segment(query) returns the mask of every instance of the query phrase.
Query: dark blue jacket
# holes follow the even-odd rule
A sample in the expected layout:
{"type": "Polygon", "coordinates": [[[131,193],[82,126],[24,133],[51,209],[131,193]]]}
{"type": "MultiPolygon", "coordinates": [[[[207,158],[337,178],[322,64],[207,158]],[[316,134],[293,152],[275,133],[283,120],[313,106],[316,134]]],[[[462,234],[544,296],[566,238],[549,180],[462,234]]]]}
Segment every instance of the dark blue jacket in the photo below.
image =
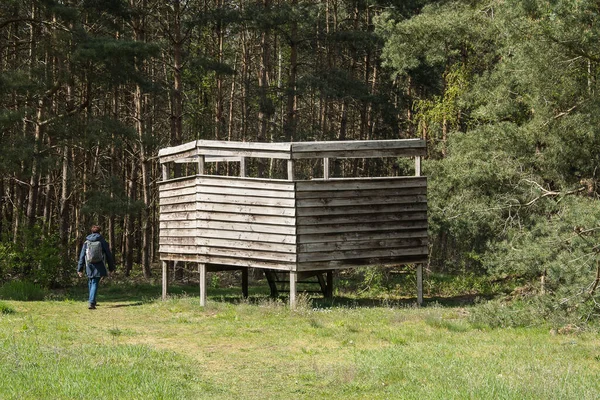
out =
{"type": "Polygon", "coordinates": [[[84,265],[85,266],[87,277],[98,277],[107,276],[107,271],[103,260],[97,263],[86,263],[85,257],[87,246],[87,241],[100,241],[101,243],[106,262],[108,263],[108,268],[111,272],[115,270],[115,263],[108,244],[101,234],[97,233],[93,233],[87,236],[81,251],[78,264],[77,272],[83,272],[84,265]]]}

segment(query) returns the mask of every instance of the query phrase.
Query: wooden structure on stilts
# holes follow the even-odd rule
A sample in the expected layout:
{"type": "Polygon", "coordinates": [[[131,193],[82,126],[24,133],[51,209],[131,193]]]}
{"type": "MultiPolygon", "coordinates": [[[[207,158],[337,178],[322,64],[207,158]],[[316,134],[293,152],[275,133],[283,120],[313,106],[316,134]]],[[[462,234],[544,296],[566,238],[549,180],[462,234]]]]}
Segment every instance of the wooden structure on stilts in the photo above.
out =
{"type": "Polygon", "coordinates": [[[295,307],[298,281],[309,275],[316,276],[326,297],[332,295],[332,271],[362,265],[386,265],[415,264],[417,269],[417,303],[422,304],[422,266],[427,260],[427,180],[421,176],[421,156],[425,154],[427,144],[421,139],[272,143],[236,142],[200,140],[160,150],[159,155],[163,175],[159,187],[160,220],[159,251],[163,269],[163,298],[167,296],[168,261],[197,263],[200,277],[200,303],[206,305],[206,271],[241,270],[243,293],[247,297],[248,268],[264,269],[272,291],[276,293],[276,274],[289,274],[289,299],[291,307],[295,307]],[[415,157],[415,176],[369,177],[332,177],[329,166],[336,160],[348,158],[382,158],[415,157]],[[272,164],[277,161],[288,175],[278,179],[250,177],[249,169],[260,171],[259,162],[272,164]],[[296,178],[297,163],[308,162],[319,167],[319,177],[296,178]],[[223,166],[216,168],[209,163],[223,163],[236,172],[236,176],[223,176],[223,166]],[[185,176],[175,177],[173,163],[184,163],[185,176]]]}

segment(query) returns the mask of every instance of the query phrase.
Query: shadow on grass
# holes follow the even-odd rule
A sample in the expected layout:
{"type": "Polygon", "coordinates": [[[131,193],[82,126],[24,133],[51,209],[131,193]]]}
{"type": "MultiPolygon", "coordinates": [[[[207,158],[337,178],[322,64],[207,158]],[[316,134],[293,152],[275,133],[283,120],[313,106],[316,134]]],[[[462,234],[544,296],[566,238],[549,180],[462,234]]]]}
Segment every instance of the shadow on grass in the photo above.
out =
{"type": "Polygon", "coordinates": [[[119,304],[113,305],[106,307],[109,308],[118,308],[129,307],[140,306],[144,304],[144,302],[140,302],[142,301],[133,303],[119,304]]]}
{"type": "MultiPolygon", "coordinates": [[[[137,306],[161,300],[163,287],[159,284],[147,283],[109,282],[99,287],[98,300],[102,303],[117,303],[106,307],[115,308],[137,306]]],[[[307,294],[299,293],[299,303],[314,308],[329,308],[333,307],[364,308],[394,307],[405,308],[418,306],[416,297],[396,298],[370,297],[352,297],[352,294],[336,296],[330,300],[318,294],[307,294]]],[[[236,287],[226,288],[208,288],[208,300],[233,304],[245,303],[255,305],[264,304],[266,300],[287,304],[289,300],[287,293],[282,293],[276,298],[270,297],[268,288],[263,285],[249,287],[249,298],[243,299],[241,289],[236,287]]],[[[459,307],[472,305],[481,300],[487,300],[493,297],[489,295],[472,294],[445,297],[439,296],[425,297],[423,306],[459,307]]],[[[199,297],[199,289],[197,284],[174,284],[169,286],[168,293],[170,297],[199,297]]],[[[68,298],[83,301],[87,300],[87,286],[79,285],[66,290],[62,295],[56,292],[53,297],[59,300],[68,298]]]]}

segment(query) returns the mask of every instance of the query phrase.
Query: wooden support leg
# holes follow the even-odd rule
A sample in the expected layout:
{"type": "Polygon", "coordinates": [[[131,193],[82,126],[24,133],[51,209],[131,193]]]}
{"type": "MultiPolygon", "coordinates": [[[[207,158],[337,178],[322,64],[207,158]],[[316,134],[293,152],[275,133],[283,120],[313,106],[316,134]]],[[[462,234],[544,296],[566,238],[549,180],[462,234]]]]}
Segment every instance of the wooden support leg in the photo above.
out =
{"type": "Polygon", "coordinates": [[[162,261],[162,300],[166,300],[167,295],[168,281],[168,264],[166,261],[162,261]]]}
{"type": "Polygon", "coordinates": [[[248,268],[243,268],[242,271],[242,292],[243,298],[248,298],[248,268]]]}
{"type": "Polygon", "coordinates": [[[326,278],[327,286],[326,284],[327,290],[327,292],[325,297],[329,299],[333,298],[333,271],[329,270],[326,274],[326,278]]]}
{"type": "Polygon", "coordinates": [[[202,263],[198,264],[200,287],[200,306],[204,307],[206,304],[206,264],[202,263]]]}
{"type": "Polygon", "coordinates": [[[420,307],[423,303],[423,264],[419,263],[416,268],[417,268],[416,272],[417,278],[417,303],[420,307]]]}
{"type": "Polygon", "coordinates": [[[275,274],[272,270],[264,269],[264,273],[267,279],[270,289],[270,294],[272,298],[277,298],[279,294],[278,295],[278,291],[276,283],[276,278],[275,274]]]}
{"type": "Polygon", "coordinates": [[[297,272],[291,270],[290,275],[290,308],[295,310],[296,306],[296,298],[297,290],[296,286],[297,276],[297,272]]]}

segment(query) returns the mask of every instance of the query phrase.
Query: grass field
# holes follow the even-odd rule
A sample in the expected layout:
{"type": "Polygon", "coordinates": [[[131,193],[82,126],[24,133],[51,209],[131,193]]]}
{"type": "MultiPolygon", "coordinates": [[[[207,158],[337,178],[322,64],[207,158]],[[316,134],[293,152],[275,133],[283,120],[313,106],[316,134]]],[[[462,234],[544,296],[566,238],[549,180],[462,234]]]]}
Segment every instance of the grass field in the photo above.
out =
{"type": "Polygon", "coordinates": [[[374,300],[367,306],[347,301],[317,306],[304,297],[297,310],[291,310],[282,302],[255,295],[247,302],[230,295],[210,292],[207,307],[199,307],[197,297],[180,294],[164,302],[158,299],[158,286],[121,286],[101,287],[98,310],[87,310],[84,290],[50,296],[49,300],[32,302],[4,301],[0,319],[0,399],[366,399],[597,399],[600,391],[600,337],[591,333],[552,334],[549,328],[485,329],[468,323],[469,307],[430,306],[418,309],[402,303],[374,300]]]}

